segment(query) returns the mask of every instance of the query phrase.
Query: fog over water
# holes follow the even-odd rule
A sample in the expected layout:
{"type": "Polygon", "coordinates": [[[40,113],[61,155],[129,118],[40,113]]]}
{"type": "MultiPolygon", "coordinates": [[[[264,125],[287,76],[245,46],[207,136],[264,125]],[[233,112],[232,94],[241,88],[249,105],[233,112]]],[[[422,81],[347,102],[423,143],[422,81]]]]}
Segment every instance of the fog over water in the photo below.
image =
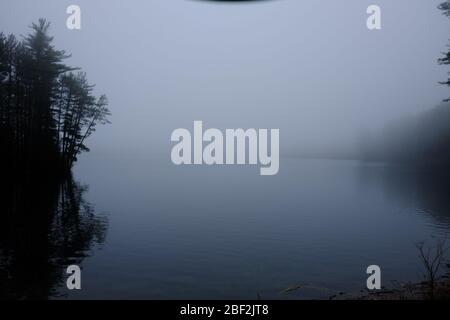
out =
{"type": "Polygon", "coordinates": [[[446,78],[446,69],[437,65],[437,60],[446,48],[448,33],[448,21],[436,8],[441,1],[405,0],[376,0],[382,11],[382,31],[369,31],[366,27],[366,8],[375,1],[348,0],[344,1],[282,0],[243,4],[221,4],[213,2],[180,0],[126,1],[113,0],[33,1],[18,0],[1,3],[0,30],[7,33],[26,34],[31,23],[42,16],[52,22],[51,34],[55,35],[55,46],[73,54],[68,63],[82,67],[91,82],[96,84],[96,92],[108,94],[113,125],[100,128],[88,143],[93,154],[116,155],[125,153],[168,156],[171,147],[170,134],[174,129],[184,127],[192,130],[193,120],[203,120],[205,127],[226,128],[280,128],[282,154],[296,154],[320,150],[353,152],[356,138],[362,129],[383,127],[389,120],[429,108],[448,96],[447,89],[437,83],[446,78]],[[65,27],[66,9],[69,4],[78,4],[82,11],[82,31],[70,31],[65,27]]]}
{"type": "MultiPolygon", "coordinates": [[[[357,293],[366,287],[367,265],[381,265],[383,286],[390,287],[390,281],[413,282],[424,280],[416,244],[450,235],[450,211],[448,166],[450,162],[450,105],[431,109],[450,96],[448,88],[438,83],[448,78],[448,67],[437,64],[448,44],[449,21],[436,7],[444,0],[281,0],[234,3],[188,0],[19,0],[2,1],[0,5],[0,31],[26,36],[32,22],[44,17],[50,22],[55,47],[73,55],[64,63],[80,67],[95,86],[95,95],[107,94],[112,124],[99,127],[86,143],[92,152],[82,154],[69,176],[55,184],[41,169],[31,174],[18,165],[23,181],[14,172],[0,187],[0,297],[40,298],[254,299],[327,298],[338,292],[357,293]],[[239,128],[280,129],[280,171],[274,176],[260,176],[260,166],[176,166],[171,160],[171,134],[175,129],[186,128],[192,133],[195,120],[203,120],[203,128],[234,129],[239,128]],[[83,267],[83,290],[66,290],[65,267],[74,263],[83,267]],[[382,30],[370,31],[366,28],[367,6],[374,4],[381,6],[382,30]],[[81,31],[66,28],[66,8],[74,3],[81,7],[81,31]],[[325,156],[341,159],[304,159],[296,156],[325,156]],[[286,289],[301,285],[301,289],[286,293],[286,289]]],[[[39,149],[29,157],[33,163],[43,152],[39,149]]],[[[41,160],[56,172],[53,162],[41,160]]]]}

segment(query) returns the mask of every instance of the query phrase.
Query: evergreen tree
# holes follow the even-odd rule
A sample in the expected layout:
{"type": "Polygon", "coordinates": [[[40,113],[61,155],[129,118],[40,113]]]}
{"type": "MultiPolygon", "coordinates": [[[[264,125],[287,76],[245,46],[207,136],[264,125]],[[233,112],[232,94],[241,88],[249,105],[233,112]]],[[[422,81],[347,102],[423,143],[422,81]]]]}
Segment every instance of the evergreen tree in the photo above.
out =
{"type": "MultiPolygon", "coordinates": [[[[448,17],[450,17],[450,0],[446,0],[446,1],[440,4],[438,8],[444,12],[442,13],[448,17]]],[[[449,65],[450,63],[450,51],[446,52],[448,53],[444,53],[444,57],[439,59],[439,64],[445,65],[449,65]]],[[[440,82],[442,84],[450,86],[450,79],[449,77],[446,81],[440,82]]],[[[445,101],[450,101],[450,99],[446,99],[445,101]]]]}
{"type": "Polygon", "coordinates": [[[7,36],[0,32],[0,148],[3,152],[2,162],[7,162],[7,167],[18,167],[22,170],[31,171],[41,167],[70,169],[80,153],[88,150],[84,141],[95,131],[96,125],[109,123],[107,118],[110,114],[107,108],[107,100],[104,95],[97,99],[93,94],[93,86],[88,83],[85,73],[72,73],[78,68],[72,68],[64,64],[63,60],[69,57],[64,51],[55,49],[52,38],[48,33],[50,25],[46,20],[42,19],[31,25],[32,32],[20,42],[13,35],[7,36]]]}

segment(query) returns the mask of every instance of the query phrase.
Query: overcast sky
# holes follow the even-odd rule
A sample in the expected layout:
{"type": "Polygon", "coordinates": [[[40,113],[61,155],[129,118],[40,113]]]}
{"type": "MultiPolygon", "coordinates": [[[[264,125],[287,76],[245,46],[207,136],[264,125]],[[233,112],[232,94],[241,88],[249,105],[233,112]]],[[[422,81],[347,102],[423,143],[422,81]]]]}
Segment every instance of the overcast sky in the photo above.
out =
{"type": "Polygon", "coordinates": [[[361,128],[376,128],[393,119],[431,107],[450,95],[447,88],[438,85],[438,81],[446,79],[448,70],[436,62],[448,44],[450,21],[437,10],[438,0],[320,0],[281,0],[244,4],[219,4],[215,2],[182,0],[39,0],[2,0],[0,6],[0,32],[26,34],[31,23],[42,16],[52,22],[51,34],[55,36],[56,47],[73,54],[66,63],[83,68],[91,83],[95,83],[97,94],[104,93],[109,97],[112,125],[100,128],[88,144],[96,154],[142,153],[169,154],[171,148],[170,135],[175,128],[186,127],[191,129],[194,120],[203,120],[206,127],[229,128],[280,128],[282,152],[313,148],[350,147],[361,128]],[[371,4],[378,4],[382,9],[382,31],[369,31],[366,27],[366,8],[371,4]],[[78,4],[82,11],[82,31],[72,31],[66,28],[66,9],[69,4],[78,4]]]}

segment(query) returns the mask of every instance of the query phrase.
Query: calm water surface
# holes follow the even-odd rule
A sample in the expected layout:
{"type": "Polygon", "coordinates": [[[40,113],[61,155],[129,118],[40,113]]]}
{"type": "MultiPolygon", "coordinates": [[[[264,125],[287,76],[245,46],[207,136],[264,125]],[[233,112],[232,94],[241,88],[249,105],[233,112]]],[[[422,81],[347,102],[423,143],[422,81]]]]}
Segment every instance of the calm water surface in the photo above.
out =
{"type": "Polygon", "coordinates": [[[104,240],[98,245],[92,246],[81,263],[83,270],[83,290],[71,293],[60,288],[59,293],[69,298],[230,299],[252,299],[258,296],[269,299],[325,298],[339,291],[357,292],[365,286],[367,265],[381,265],[383,284],[389,286],[391,280],[414,281],[420,278],[421,271],[415,244],[432,236],[445,237],[450,229],[450,202],[446,180],[435,174],[417,172],[410,168],[377,164],[366,164],[356,161],[281,159],[281,170],[277,176],[260,176],[258,167],[238,167],[174,166],[165,158],[142,158],[84,156],[77,166],[74,175],[79,182],[90,186],[84,197],[95,207],[95,214],[106,217],[108,225],[104,240]],[[294,285],[307,285],[312,287],[285,294],[283,290],[294,285]]]}

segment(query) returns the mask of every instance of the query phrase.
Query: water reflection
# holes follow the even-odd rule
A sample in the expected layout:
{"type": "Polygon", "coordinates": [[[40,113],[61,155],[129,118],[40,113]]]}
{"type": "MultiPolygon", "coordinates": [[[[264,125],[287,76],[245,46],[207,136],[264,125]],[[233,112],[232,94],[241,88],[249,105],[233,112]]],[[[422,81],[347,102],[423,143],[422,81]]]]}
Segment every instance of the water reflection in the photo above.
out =
{"type": "Polygon", "coordinates": [[[44,176],[28,178],[14,176],[1,182],[0,193],[0,299],[46,299],[55,295],[59,286],[65,283],[65,266],[72,264],[80,264],[87,255],[94,245],[103,243],[108,225],[105,217],[96,216],[92,205],[83,198],[88,187],[79,184],[70,176],[61,181],[57,181],[44,176]]]}
{"type": "MultiPolygon", "coordinates": [[[[415,243],[428,239],[431,233],[449,234],[450,228],[450,202],[448,198],[450,179],[442,172],[429,172],[404,166],[367,164],[356,161],[330,161],[285,159],[283,173],[271,180],[263,179],[247,169],[214,168],[213,172],[196,167],[175,169],[169,164],[153,163],[159,170],[148,170],[149,159],[113,159],[109,161],[99,157],[81,163],[77,168],[77,176],[91,185],[89,197],[108,212],[109,226],[108,244],[101,253],[89,259],[89,271],[83,274],[84,289],[79,293],[69,292],[69,298],[226,299],[253,299],[259,294],[265,299],[304,298],[327,298],[328,292],[304,289],[284,295],[279,293],[286,288],[301,284],[334,291],[357,292],[366,285],[366,267],[374,262],[382,266],[385,279],[403,282],[420,280],[420,267],[415,243]],[[104,289],[109,281],[114,281],[114,288],[104,289]]],[[[34,180],[40,183],[19,184],[16,178],[1,183],[0,260],[0,297],[44,299],[56,295],[65,279],[64,266],[82,261],[96,245],[103,242],[106,230],[106,221],[95,214],[91,205],[85,201],[86,189],[70,179],[58,184],[43,178],[34,180]]]]}
{"type": "Polygon", "coordinates": [[[361,184],[369,183],[384,191],[385,195],[395,201],[401,203],[401,207],[407,210],[412,210],[429,220],[429,224],[439,235],[447,235],[450,230],[450,201],[449,197],[450,183],[450,173],[443,170],[419,168],[408,166],[375,164],[367,165],[360,167],[360,180],[361,184]]]}

